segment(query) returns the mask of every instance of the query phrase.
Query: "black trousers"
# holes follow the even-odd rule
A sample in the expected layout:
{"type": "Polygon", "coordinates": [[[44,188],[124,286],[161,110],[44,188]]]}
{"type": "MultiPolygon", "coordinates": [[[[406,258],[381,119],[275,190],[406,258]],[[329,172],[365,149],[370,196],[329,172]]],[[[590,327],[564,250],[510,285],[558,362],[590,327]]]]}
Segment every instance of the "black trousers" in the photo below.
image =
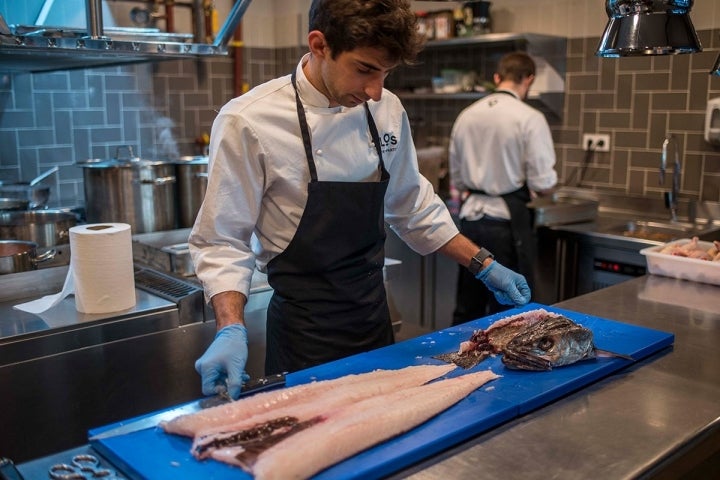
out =
{"type": "MultiPolygon", "coordinates": [[[[518,271],[518,261],[516,252],[514,247],[510,222],[505,220],[489,219],[484,217],[475,221],[461,220],[460,232],[478,245],[486,248],[495,255],[495,260],[507,268],[518,271]]],[[[453,316],[453,326],[508,309],[512,307],[498,303],[493,294],[481,281],[477,279],[464,267],[460,266],[458,275],[456,299],[456,305],[453,316]]]]}

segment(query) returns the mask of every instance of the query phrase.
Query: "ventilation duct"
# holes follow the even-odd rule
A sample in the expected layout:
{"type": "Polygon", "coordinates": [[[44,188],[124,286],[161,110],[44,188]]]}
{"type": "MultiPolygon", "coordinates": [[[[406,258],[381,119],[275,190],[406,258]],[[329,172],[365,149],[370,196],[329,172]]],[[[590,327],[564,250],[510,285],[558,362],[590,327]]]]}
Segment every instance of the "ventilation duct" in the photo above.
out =
{"type": "Polygon", "coordinates": [[[609,20],[600,41],[596,55],[602,57],[617,57],[651,55],[663,55],[700,52],[702,48],[689,15],[694,0],[606,0],[606,10],[609,20]]]}
{"type": "Polygon", "coordinates": [[[0,14],[0,72],[36,72],[112,65],[174,59],[222,56],[228,55],[228,46],[237,27],[251,0],[236,0],[213,43],[193,43],[192,35],[156,32],[145,29],[123,29],[103,28],[101,0],[86,0],[87,30],[41,26],[8,25],[0,14]]]}

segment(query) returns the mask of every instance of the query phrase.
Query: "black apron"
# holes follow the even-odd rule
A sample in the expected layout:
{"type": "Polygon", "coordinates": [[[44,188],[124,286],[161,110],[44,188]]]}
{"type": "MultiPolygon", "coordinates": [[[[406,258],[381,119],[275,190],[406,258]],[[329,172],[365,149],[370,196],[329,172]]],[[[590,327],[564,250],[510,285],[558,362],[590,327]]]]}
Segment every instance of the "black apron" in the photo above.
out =
{"type": "Polygon", "coordinates": [[[305,112],[297,91],[295,73],[291,78],[295,91],[297,110],[310,176],[307,203],[295,235],[286,249],[267,264],[268,282],[274,290],[267,312],[266,374],[295,371],[391,344],[394,340],[383,278],[385,230],[384,223],[384,198],[389,179],[383,160],[377,129],[366,103],[365,108],[370,131],[379,159],[380,182],[356,182],[318,181],[305,112]]]}
{"type": "MultiPolygon", "coordinates": [[[[537,244],[534,229],[534,219],[531,209],[526,206],[532,199],[526,183],[522,187],[514,191],[500,195],[504,201],[510,213],[510,227],[512,234],[514,249],[518,263],[517,269],[525,278],[532,289],[534,271],[534,264],[537,253],[537,244]]],[[[484,190],[468,189],[469,193],[488,195],[484,190]]]]}

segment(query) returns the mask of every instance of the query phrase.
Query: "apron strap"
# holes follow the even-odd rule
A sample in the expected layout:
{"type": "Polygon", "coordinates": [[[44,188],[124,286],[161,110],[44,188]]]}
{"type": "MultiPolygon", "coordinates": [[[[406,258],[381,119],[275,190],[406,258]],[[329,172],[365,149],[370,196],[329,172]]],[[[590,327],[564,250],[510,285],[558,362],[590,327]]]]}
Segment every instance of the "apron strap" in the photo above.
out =
{"type": "Polygon", "coordinates": [[[312,182],[317,182],[318,180],[316,167],[313,159],[312,148],[307,121],[304,109],[300,99],[297,87],[296,73],[294,69],[291,76],[291,80],[295,91],[296,105],[304,147],[312,182]]]}
{"type": "MultiPolygon", "coordinates": [[[[299,96],[297,85],[296,72],[292,71],[291,81],[295,91],[296,105],[303,142],[312,182],[318,182],[317,171],[313,157],[311,140],[309,131],[310,131],[307,121],[305,111],[299,96]]],[[[385,169],[381,148],[381,145],[378,130],[369,109],[367,102],[365,102],[364,106],[366,113],[367,121],[371,136],[379,158],[378,170],[384,173],[385,169]]]]}

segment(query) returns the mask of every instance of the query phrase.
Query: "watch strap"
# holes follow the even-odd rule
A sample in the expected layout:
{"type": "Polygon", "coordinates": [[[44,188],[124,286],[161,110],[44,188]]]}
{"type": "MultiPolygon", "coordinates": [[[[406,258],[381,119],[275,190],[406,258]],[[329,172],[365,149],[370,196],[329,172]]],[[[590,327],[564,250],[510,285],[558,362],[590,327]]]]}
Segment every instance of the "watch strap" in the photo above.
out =
{"type": "Polygon", "coordinates": [[[488,258],[494,259],[494,255],[489,251],[483,247],[471,258],[471,260],[468,269],[475,277],[484,267],[484,261],[488,258]]]}

